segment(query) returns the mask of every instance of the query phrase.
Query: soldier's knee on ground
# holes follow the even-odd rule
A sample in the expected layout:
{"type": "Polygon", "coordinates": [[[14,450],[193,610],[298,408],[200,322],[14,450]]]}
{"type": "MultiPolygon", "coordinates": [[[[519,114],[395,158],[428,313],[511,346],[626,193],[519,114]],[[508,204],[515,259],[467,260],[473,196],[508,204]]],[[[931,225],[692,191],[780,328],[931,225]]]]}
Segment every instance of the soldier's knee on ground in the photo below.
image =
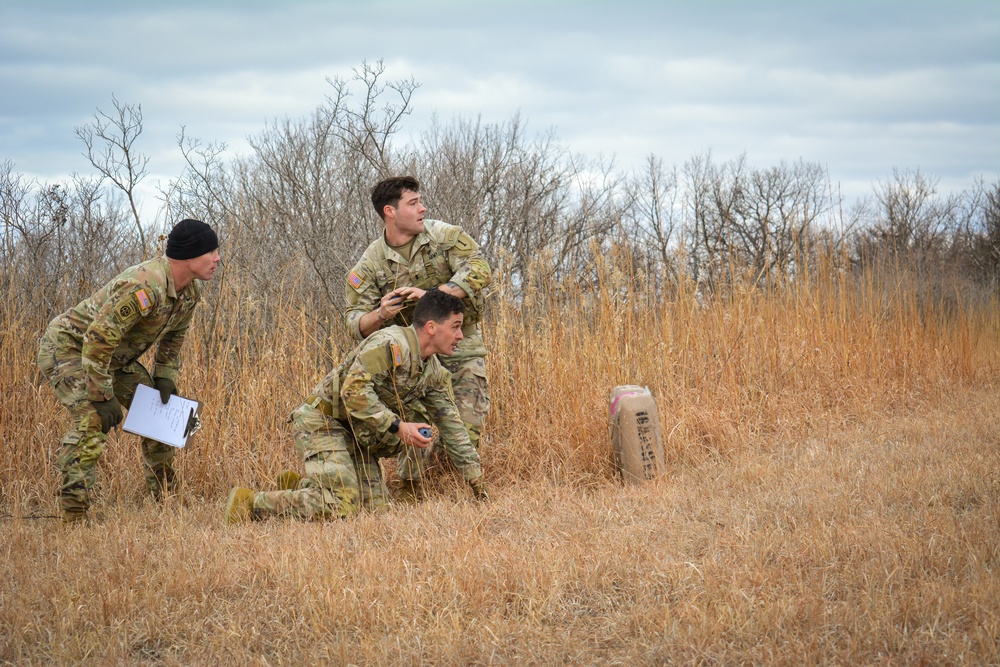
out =
{"type": "Polygon", "coordinates": [[[357,515],[360,511],[359,495],[355,490],[344,487],[334,489],[322,488],[324,504],[324,518],[349,518],[357,515]]]}
{"type": "Polygon", "coordinates": [[[338,474],[339,471],[319,474],[307,477],[300,481],[300,486],[304,485],[306,481],[310,481],[308,488],[317,489],[322,493],[323,514],[344,517],[355,516],[360,510],[360,490],[357,485],[357,479],[353,474],[349,476],[338,474]]]}
{"type": "Polygon", "coordinates": [[[363,472],[359,474],[359,487],[361,507],[366,511],[373,512],[385,509],[391,506],[388,495],[388,491],[380,474],[372,475],[369,470],[367,475],[363,472]]]}

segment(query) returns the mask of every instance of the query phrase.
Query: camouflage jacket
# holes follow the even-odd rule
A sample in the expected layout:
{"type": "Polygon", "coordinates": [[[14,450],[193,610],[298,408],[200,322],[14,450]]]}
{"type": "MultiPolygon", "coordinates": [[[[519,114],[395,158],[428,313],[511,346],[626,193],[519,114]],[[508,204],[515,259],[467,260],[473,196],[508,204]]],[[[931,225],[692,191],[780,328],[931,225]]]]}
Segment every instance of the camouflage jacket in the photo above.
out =
{"type": "Polygon", "coordinates": [[[387,447],[398,453],[401,446],[399,438],[387,431],[394,419],[410,422],[428,419],[438,428],[446,453],[465,479],[475,479],[481,475],[479,456],[472,444],[454,401],[450,373],[444,369],[436,354],[422,360],[417,335],[413,327],[392,326],[376,332],[359,345],[316,386],[309,400],[325,414],[348,425],[363,446],[387,447]]]}
{"type": "Polygon", "coordinates": [[[153,376],[169,378],[176,382],[181,366],[181,348],[203,288],[201,281],[195,280],[178,294],[175,290],[173,276],[168,259],[162,256],[128,268],[82,302],[53,319],[48,328],[57,330],[65,352],[80,353],[83,367],[88,377],[88,399],[92,401],[108,400],[113,396],[112,372],[134,362],[153,345],[157,345],[154,360],[153,376]]]}
{"type": "MultiPolygon", "coordinates": [[[[360,320],[367,313],[376,309],[382,296],[396,288],[412,286],[427,290],[450,281],[462,288],[467,294],[464,332],[466,337],[450,359],[456,361],[467,357],[486,356],[485,348],[477,327],[484,310],[484,290],[492,280],[490,267],[475,241],[459,227],[435,220],[424,220],[425,230],[414,238],[408,262],[386,243],[384,236],[370,244],[359,261],[348,275],[345,290],[347,305],[345,316],[348,331],[357,339],[362,339],[360,320]]],[[[406,307],[394,318],[385,324],[411,325],[415,303],[406,307]]]]}

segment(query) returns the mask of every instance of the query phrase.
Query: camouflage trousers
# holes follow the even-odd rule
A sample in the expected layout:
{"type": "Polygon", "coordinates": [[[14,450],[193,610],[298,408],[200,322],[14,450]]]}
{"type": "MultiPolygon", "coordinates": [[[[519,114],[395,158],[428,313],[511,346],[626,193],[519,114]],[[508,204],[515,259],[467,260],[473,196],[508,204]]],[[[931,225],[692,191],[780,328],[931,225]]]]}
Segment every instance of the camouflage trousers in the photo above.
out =
{"type": "Polygon", "coordinates": [[[367,436],[352,432],[350,425],[328,417],[310,404],[302,404],[290,416],[296,451],[303,457],[305,474],[295,490],[257,492],[254,497],[254,512],[257,517],[286,516],[306,520],[320,520],[349,517],[357,514],[361,509],[373,511],[389,506],[389,498],[379,464],[379,459],[397,455],[398,445],[386,446],[366,442],[367,436]]]}
{"type": "MultiPolygon", "coordinates": [[[[79,351],[72,349],[72,341],[59,332],[47,331],[40,340],[37,361],[40,370],[53,387],[57,398],[68,410],[73,423],[62,440],[57,455],[57,467],[62,479],[59,494],[62,511],[67,515],[84,515],[90,506],[92,490],[95,486],[97,463],[106,446],[107,435],[101,432],[101,419],[87,396],[87,378],[79,351]]],[[[147,489],[158,499],[165,491],[176,492],[177,482],[173,462],[175,448],[148,438],[141,438],[141,445],[147,489]]],[[[140,363],[134,362],[113,373],[113,391],[116,398],[126,408],[130,405],[139,384],[154,385],[149,373],[140,363]]]]}
{"type": "MultiPolygon", "coordinates": [[[[457,408],[468,432],[473,447],[478,450],[483,423],[490,407],[490,390],[486,373],[485,358],[477,356],[454,361],[447,357],[440,357],[442,364],[452,375],[452,387],[457,408]]],[[[438,451],[443,451],[436,444],[424,449],[407,447],[399,456],[398,477],[402,480],[420,480],[422,472],[429,463],[429,459],[438,451]]],[[[427,421],[426,417],[421,417],[421,421],[427,421]]],[[[406,421],[414,421],[413,417],[406,421]]]]}

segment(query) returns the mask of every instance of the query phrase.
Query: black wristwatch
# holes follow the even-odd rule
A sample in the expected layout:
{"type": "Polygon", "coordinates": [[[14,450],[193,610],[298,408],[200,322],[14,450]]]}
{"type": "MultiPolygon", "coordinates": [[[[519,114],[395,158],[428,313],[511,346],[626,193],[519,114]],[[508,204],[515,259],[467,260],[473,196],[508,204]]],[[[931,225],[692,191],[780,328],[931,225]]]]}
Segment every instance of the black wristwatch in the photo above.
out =
{"type": "Polygon", "coordinates": [[[392,422],[388,428],[388,432],[391,434],[395,434],[399,431],[400,423],[401,423],[399,418],[395,418],[392,422]]]}

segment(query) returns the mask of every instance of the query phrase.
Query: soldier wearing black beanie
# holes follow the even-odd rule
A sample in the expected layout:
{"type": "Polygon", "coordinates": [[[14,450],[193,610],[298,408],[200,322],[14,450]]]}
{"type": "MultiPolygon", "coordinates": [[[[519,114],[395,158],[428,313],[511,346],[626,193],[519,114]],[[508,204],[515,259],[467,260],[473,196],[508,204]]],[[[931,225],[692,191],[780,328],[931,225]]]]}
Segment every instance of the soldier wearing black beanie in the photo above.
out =
{"type": "Polygon", "coordinates": [[[166,256],[172,259],[183,260],[195,258],[219,248],[218,238],[214,230],[204,222],[193,219],[184,219],[175,225],[167,237],[166,256]]]}
{"type": "MultiPolygon", "coordinates": [[[[86,521],[90,507],[100,454],[106,447],[107,434],[123,420],[123,408],[129,408],[140,383],[158,390],[160,403],[167,404],[176,393],[181,366],[180,353],[206,282],[212,279],[220,262],[218,235],[210,226],[199,220],[185,219],[176,224],[167,236],[166,253],[125,269],[90,296],[52,320],[40,340],[37,360],[40,370],[53,386],[57,398],[74,420],[59,450],[57,461],[62,478],[59,495],[64,521],[86,521]],[[153,346],[156,350],[149,369],[138,359],[153,346]]],[[[177,448],[144,435],[141,442],[146,487],[157,500],[180,491],[173,462],[177,448]]]]}

